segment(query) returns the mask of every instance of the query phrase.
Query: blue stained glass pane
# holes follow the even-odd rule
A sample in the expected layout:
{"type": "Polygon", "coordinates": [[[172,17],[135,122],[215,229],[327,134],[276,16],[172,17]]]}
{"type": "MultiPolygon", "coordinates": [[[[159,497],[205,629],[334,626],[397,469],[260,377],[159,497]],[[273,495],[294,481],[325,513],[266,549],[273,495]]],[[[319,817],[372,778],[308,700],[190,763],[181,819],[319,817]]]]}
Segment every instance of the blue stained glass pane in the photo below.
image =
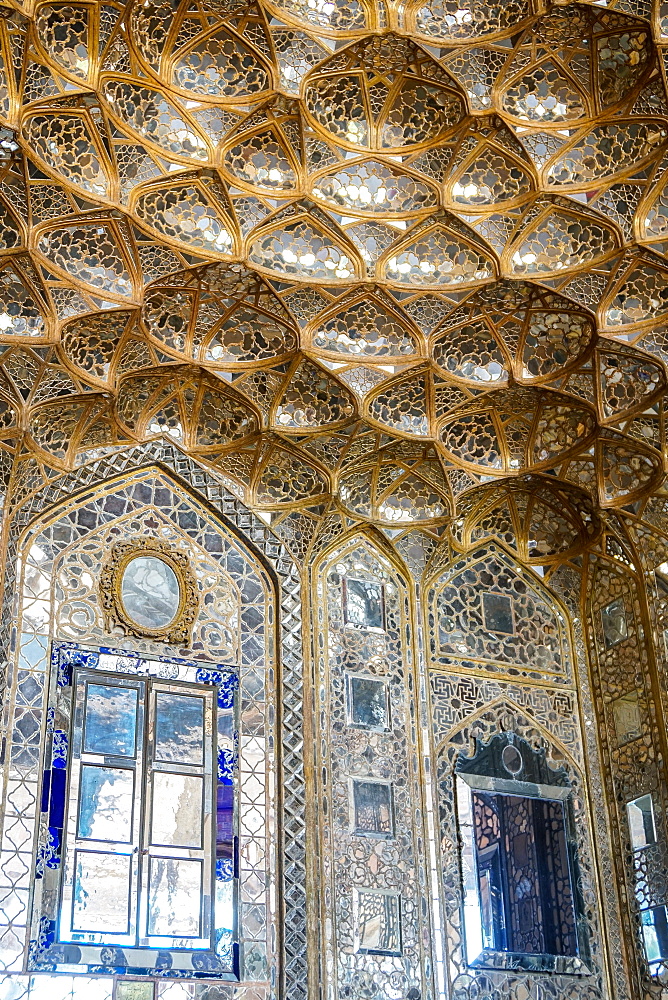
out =
{"type": "Polygon", "coordinates": [[[87,697],[84,746],[84,751],[108,755],[134,757],[136,741],[137,692],[136,688],[127,688],[90,683],[87,688],[87,697]]]}
{"type": "Polygon", "coordinates": [[[49,808],[51,774],[51,769],[45,769],[43,776],[42,793],[40,811],[45,814],[49,808]]]}
{"type": "Polygon", "coordinates": [[[216,820],[216,858],[231,858],[233,851],[234,829],[234,787],[230,785],[219,783],[217,787],[216,820]]]}
{"type": "Polygon", "coordinates": [[[64,824],[67,772],[64,770],[58,769],[51,772],[49,799],[49,822],[51,826],[62,827],[64,824]]]}
{"type": "Polygon", "coordinates": [[[163,692],[158,692],[156,699],[156,745],[155,752],[156,760],[185,763],[198,764],[203,763],[203,734],[204,702],[201,698],[163,692]]]}

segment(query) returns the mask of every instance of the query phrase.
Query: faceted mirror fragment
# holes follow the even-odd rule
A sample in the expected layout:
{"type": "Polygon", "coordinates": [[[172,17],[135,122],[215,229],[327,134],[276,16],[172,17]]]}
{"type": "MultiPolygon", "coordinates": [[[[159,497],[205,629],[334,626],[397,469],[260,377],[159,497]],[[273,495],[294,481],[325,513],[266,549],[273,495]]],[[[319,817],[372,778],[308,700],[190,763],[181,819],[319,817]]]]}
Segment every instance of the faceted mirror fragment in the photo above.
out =
{"type": "Polygon", "coordinates": [[[355,951],[375,954],[400,955],[402,947],[401,936],[401,901],[398,893],[358,888],[355,892],[355,951]]]}
{"type": "Polygon", "coordinates": [[[239,38],[222,29],[215,34],[205,38],[184,54],[177,57],[174,66],[172,84],[176,87],[197,94],[224,99],[233,100],[248,97],[256,97],[270,86],[270,79],[265,69],[255,57],[251,49],[245,46],[239,38]]]}
{"type": "Polygon", "coordinates": [[[350,212],[356,211],[381,215],[396,215],[411,214],[438,207],[437,193],[426,182],[400,172],[378,161],[366,161],[343,167],[318,179],[313,186],[313,196],[329,205],[350,212]]]}
{"type": "Polygon", "coordinates": [[[347,675],[347,720],[349,725],[360,728],[373,730],[384,731],[389,728],[389,710],[387,685],[385,680],[361,676],[347,675]]]}
{"type": "Polygon", "coordinates": [[[148,932],[150,936],[164,936],[190,938],[201,936],[202,862],[198,860],[173,859],[151,856],[149,868],[149,905],[148,932]]]}
{"type": "Polygon", "coordinates": [[[653,964],[665,960],[668,956],[668,909],[664,904],[653,908],[642,910],[640,914],[642,927],[644,944],[647,960],[651,968],[653,964]]]}
{"type": "Polygon", "coordinates": [[[175,572],[170,565],[163,560],[151,555],[140,555],[130,560],[123,573],[121,584],[121,596],[124,609],[133,622],[149,629],[160,629],[170,624],[176,617],[181,599],[181,588],[175,572]]]}
{"type": "Polygon", "coordinates": [[[153,776],[153,789],[151,835],[151,843],[155,845],[186,847],[200,849],[202,846],[203,780],[198,776],[157,771],[153,776]]]}
{"type": "Polygon", "coordinates": [[[162,761],[195,764],[203,764],[204,699],[161,691],[156,694],[156,721],[155,760],[162,761]]]}
{"type": "Polygon", "coordinates": [[[72,912],[72,931],[103,932],[111,934],[128,934],[130,919],[131,858],[127,855],[77,851],[74,856],[74,876],[72,912]]]}
{"type": "Polygon", "coordinates": [[[394,834],[393,797],[391,784],[386,782],[354,780],[352,784],[354,832],[359,836],[382,837],[391,838],[394,834]]]}
{"type": "Polygon", "coordinates": [[[600,611],[605,647],[610,648],[625,640],[628,636],[628,631],[625,604],[623,600],[618,599],[603,607],[600,611]]]}
{"type": "Polygon", "coordinates": [[[633,691],[616,699],[610,703],[618,747],[639,738],[642,734],[642,726],[637,693],[633,691]]]}
{"type": "Polygon", "coordinates": [[[647,794],[628,802],[626,808],[632,847],[634,851],[656,844],[656,831],[652,798],[651,794],[647,794]]]}
{"type": "Polygon", "coordinates": [[[476,382],[497,383],[508,379],[507,363],[502,351],[488,327],[483,322],[476,322],[447,333],[434,344],[433,355],[435,362],[449,375],[476,382]]]}
{"type": "Polygon", "coordinates": [[[343,589],[344,605],[344,619],[346,623],[362,627],[383,630],[385,626],[384,617],[384,588],[382,584],[345,577],[343,589]]]}
{"type": "Polygon", "coordinates": [[[111,756],[133,757],[135,753],[138,697],[136,688],[124,688],[119,686],[88,683],[87,694],[83,751],[111,756]]]}
{"type": "Polygon", "coordinates": [[[507,634],[514,634],[515,630],[514,624],[511,598],[505,595],[484,593],[482,596],[483,612],[485,627],[491,631],[507,634]]]}
{"type": "Polygon", "coordinates": [[[501,32],[512,26],[517,26],[530,12],[529,5],[521,0],[515,0],[502,4],[471,4],[463,3],[458,0],[431,0],[423,5],[419,3],[414,6],[415,27],[418,32],[430,38],[463,41],[501,32]]]}
{"type": "Polygon", "coordinates": [[[134,795],[134,772],[130,769],[83,765],[81,770],[77,837],[84,839],[129,843],[132,839],[133,801],[134,795]]]}

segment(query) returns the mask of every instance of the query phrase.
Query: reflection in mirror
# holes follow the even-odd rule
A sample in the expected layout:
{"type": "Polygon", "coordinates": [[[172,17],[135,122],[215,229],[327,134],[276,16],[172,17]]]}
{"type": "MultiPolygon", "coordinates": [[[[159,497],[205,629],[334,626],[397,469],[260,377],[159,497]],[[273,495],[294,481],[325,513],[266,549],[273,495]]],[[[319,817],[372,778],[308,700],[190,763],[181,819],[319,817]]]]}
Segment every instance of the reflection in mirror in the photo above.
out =
{"type": "Polygon", "coordinates": [[[348,674],[347,679],[346,703],[348,725],[360,728],[382,731],[389,729],[389,711],[387,686],[385,680],[363,676],[357,676],[348,674]]]}
{"type": "Polygon", "coordinates": [[[633,691],[612,701],[610,705],[613,717],[618,747],[640,737],[642,732],[640,712],[637,693],[633,691]]]}
{"type": "Polygon", "coordinates": [[[194,848],[198,849],[202,847],[203,782],[201,777],[185,774],[177,774],[159,771],[153,774],[151,837],[151,844],[194,848]]]}
{"type": "Polygon", "coordinates": [[[384,630],[385,626],[384,601],[384,588],[382,584],[374,582],[359,580],[344,576],[343,581],[343,599],[344,621],[348,624],[371,629],[384,630]]]}
{"type": "Polygon", "coordinates": [[[640,914],[646,955],[651,971],[653,964],[668,959],[668,910],[664,904],[653,908],[642,910],[640,914]]]}
{"type": "Polygon", "coordinates": [[[627,803],[627,813],[632,847],[634,851],[656,844],[656,831],[654,819],[653,804],[651,794],[646,794],[627,803]]]}
{"type": "Polygon", "coordinates": [[[151,555],[139,555],[129,561],[123,572],[121,583],[121,599],[126,613],[133,622],[148,629],[163,629],[174,620],[179,608],[181,597],[181,589],[175,572],[166,561],[151,555]]]}
{"type": "Polygon", "coordinates": [[[566,771],[548,765],[544,750],[536,750],[512,732],[495,735],[486,745],[477,741],[474,756],[458,755],[456,782],[457,811],[461,850],[462,896],[468,966],[487,968],[519,968],[566,971],[586,950],[586,942],[578,937],[583,903],[577,893],[577,865],[570,785],[566,771]]]}
{"type": "Polygon", "coordinates": [[[391,891],[357,888],[355,891],[354,908],[356,951],[376,954],[393,955],[401,955],[401,907],[399,894],[391,891]]]}
{"type": "Polygon", "coordinates": [[[103,932],[111,934],[128,934],[130,921],[131,858],[127,855],[76,851],[74,857],[74,878],[71,927],[73,932],[103,932]]]}
{"type": "Polygon", "coordinates": [[[628,636],[628,631],[625,606],[622,599],[617,599],[601,609],[601,620],[605,644],[605,648],[610,648],[625,640],[628,636]]]}
{"type": "Polygon", "coordinates": [[[511,635],[515,633],[511,598],[505,595],[489,593],[484,593],[482,597],[484,624],[489,631],[511,635]]]}
{"type": "Polygon", "coordinates": [[[393,804],[392,797],[392,784],[387,782],[358,780],[353,780],[352,786],[353,800],[354,832],[361,836],[382,837],[391,838],[394,834],[393,804]]]}
{"type": "Polygon", "coordinates": [[[203,760],[203,733],[204,703],[202,699],[168,692],[159,692],[156,696],[156,743],[155,754],[156,760],[182,763],[201,764],[203,760]]]}
{"type": "Polygon", "coordinates": [[[149,936],[157,936],[183,938],[198,938],[201,933],[202,869],[202,862],[198,860],[151,857],[149,869],[149,911],[148,930],[149,936]]]}
{"type": "Polygon", "coordinates": [[[137,704],[137,692],[135,688],[89,683],[87,687],[87,696],[85,720],[84,751],[111,756],[133,757],[135,753],[137,704]]]}
{"type": "Polygon", "coordinates": [[[77,836],[83,839],[129,843],[132,839],[132,828],[134,785],[134,773],[130,769],[84,765],[81,770],[81,782],[77,836]]]}

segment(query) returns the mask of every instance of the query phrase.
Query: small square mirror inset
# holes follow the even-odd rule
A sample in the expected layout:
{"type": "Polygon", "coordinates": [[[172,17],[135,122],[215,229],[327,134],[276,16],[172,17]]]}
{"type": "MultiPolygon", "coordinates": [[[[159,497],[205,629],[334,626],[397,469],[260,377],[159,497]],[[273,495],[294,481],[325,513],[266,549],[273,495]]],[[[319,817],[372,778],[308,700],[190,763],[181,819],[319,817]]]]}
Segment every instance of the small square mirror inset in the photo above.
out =
{"type": "Polygon", "coordinates": [[[393,796],[392,784],[387,782],[353,779],[352,787],[353,831],[359,836],[390,838],[394,836],[393,796]]]}
{"type": "Polygon", "coordinates": [[[489,593],[483,593],[482,598],[484,626],[490,631],[510,635],[514,634],[515,630],[511,598],[505,595],[489,593]]]}
{"type": "Polygon", "coordinates": [[[648,909],[642,910],[640,914],[646,955],[650,967],[655,963],[668,958],[668,911],[665,904],[648,909]]]}
{"type": "Polygon", "coordinates": [[[611,707],[618,747],[640,737],[642,732],[640,712],[637,693],[634,691],[620,697],[611,702],[611,707]]]}
{"type": "Polygon", "coordinates": [[[625,606],[623,600],[618,599],[603,607],[600,612],[604,639],[606,650],[625,640],[628,636],[628,630],[625,606]]]}
{"type": "Polygon", "coordinates": [[[347,674],[346,706],[347,724],[352,727],[377,731],[386,731],[389,727],[389,714],[388,691],[385,679],[365,676],[359,676],[347,674]]]}
{"type": "Polygon", "coordinates": [[[361,888],[356,888],[354,897],[355,951],[374,954],[401,955],[401,903],[399,894],[389,891],[361,888]]]}
{"type": "Polygon", "coordinates": [[[349,577],[343,577],[343,610],[345,623],[359,627],[383,631],[385,627],[384,588],[382,584],[377,582],[360,580],[349,577]]]}
{"type": "Polygon", "coordinates": [[[655,824],[652,797],[649,793],[627,803],[627,813],[632,847],[634,851],[656,844],[656,829],[655,824]]]}
{"type": "Polygon", "coordinates": [[[118,979],[115,984],[114,995],[114,1000],[153,1000],[154,996],[154,982],[145,980],[124,980],[118,979]]]}

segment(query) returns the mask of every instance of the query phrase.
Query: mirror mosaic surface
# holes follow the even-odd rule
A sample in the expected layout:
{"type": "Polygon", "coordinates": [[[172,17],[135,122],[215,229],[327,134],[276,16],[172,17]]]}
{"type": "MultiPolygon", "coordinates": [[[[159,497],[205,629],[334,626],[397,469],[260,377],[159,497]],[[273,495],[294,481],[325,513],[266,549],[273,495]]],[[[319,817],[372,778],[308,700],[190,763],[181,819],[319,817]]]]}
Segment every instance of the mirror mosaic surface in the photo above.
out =
{"type": "Polygon", "coordinates": [[[668,9],[662,0],[459,2],[455,0],[0,0],[0,470],[5,578],[0,640],[6,679],[0,764],[0,1000],[668,1000],[668,650],[668,493],[665,480],[668,352],[668,9]],[[490,753],[507,741],[482,783],[463,792],[461,761],[490,753]],[[142,542],[119,571],[111,616],[100,581],[112,553],[142,542]],[[228,669],[239,679],[234,722],[209,703],[228,669]],[[63,648],[79,661],[73,674],[58,659],[63,648]]]}

